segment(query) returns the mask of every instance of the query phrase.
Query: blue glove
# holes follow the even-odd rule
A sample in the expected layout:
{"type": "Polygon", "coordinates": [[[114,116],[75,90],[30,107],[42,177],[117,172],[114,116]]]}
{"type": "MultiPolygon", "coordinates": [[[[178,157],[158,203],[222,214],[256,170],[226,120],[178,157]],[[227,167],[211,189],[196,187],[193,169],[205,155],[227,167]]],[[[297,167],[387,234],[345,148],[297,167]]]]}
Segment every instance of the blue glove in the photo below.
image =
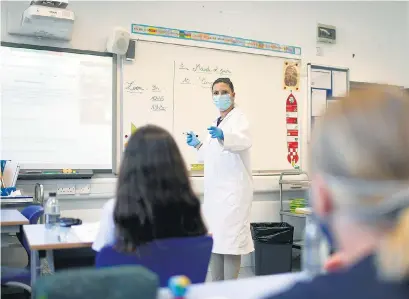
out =
{"type": "Polygon", "coordinates": [[[212,138],[216,138],[222,140],[224,140],[224,136],[223,132],[220,128],[213,126],[212,126],[208,128],[209,134],[210,134],[212,138]]]}
{"type": "Polygon", "coordinates": [[[199,139],[196,137],[196,133],[195,135],[192,131],[188,133],[187,132],[187,137],[186,141],[189,146],[195,147],[199,145],[200,143],[199,139]]]}

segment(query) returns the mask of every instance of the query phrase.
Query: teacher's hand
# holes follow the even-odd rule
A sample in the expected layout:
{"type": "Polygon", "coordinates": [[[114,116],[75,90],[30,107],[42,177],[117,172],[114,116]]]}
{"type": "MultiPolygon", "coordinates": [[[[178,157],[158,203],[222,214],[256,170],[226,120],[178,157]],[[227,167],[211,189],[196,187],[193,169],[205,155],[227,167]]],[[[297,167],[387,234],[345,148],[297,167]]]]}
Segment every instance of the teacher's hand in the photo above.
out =
{"type": "Polygon", "coordinates": [[[208,128],[209,134],[210,134],[212,138],[216,138],[222,140],[224,140],[224,136],[223,132],[220,128],[213,126],[212,126],[208,128]]]}
{"type": "Polygon", "coordinates": [[[195,136],[197,135],[192,132],[188,132],[190,133],[187,133],[187,136],[186,141],[189,146],[195,147],[199,145],[200,143],[199,139],[195,136]]]}

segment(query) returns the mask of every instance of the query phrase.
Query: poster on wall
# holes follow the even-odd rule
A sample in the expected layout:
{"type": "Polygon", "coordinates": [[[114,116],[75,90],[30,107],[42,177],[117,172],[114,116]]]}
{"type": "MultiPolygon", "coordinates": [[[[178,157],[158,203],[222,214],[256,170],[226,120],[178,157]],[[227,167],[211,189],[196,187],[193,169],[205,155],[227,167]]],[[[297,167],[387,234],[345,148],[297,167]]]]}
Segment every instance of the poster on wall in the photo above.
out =
{"type": "Polygon", "coordinates": [[[291,93],[286,100],[286,116],[287,138],[287,152],[288,150],[287,159],[288,161],[294,169],[300,169],[299,160],[299,135],[298,112],[298,108],[297,101],[294,95],[291,93]]]}
{"type": "Polygon", "coordinates": [[[283,85],[284,90],[292,90],[297,91],[299,90],[300,74],[300,66],[299,62],[285,61],[284,63],[283,76],[284,80],[283,85]]]}

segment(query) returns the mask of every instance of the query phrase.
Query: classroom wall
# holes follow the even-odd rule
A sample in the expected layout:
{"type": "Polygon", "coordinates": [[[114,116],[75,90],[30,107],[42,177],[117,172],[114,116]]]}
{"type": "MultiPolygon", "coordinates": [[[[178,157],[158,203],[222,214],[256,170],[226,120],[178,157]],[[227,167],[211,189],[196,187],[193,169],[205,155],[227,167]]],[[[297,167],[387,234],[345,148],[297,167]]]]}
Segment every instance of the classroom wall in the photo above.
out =
{"type": "MultiPolygon", "coordinates": [[[[403,37],[408,36],[409,30],[406,24],[409,13],[409,6],[404,2],[332,2],[257,2],[221,2],[146,2],[132,1],[127,2],[115,1],[69,1],[69,8],[75,12],[77,17],[72,42],[58,42],[11,35],[7,32],[17,27],[23,11],[28,5],[29,1],[1,1],[1,41],[47,45],[97,51],[104,51],[107,37],[115,26],[130,28],[131,22],[175,28],[208,32],[275,42],[282,44],[302,46],[302,56],[303,64],[314,63],[350,68],[350,78],[354,81],[384,83],[409,86],[409,76],[405,64],[409,46],[405,47],[403,37]],[[316,28],[317,22],[337,26],[337,43],[333,45],[320,44],[323,55],[317,57],[316,28]]],[[[62,201],[64,215],[77,216],[94,221],[98,216],[98,211],[105,200],[113,195],[115,183],[114,178],[94,178],[92,182],[93,198],[68,198],[62,201]]],[[[255,195],[252,214],[253,221],[265,221],[278,220],[278,205],[277,177],[255,177],[255,195]]],[[[20,182],[20,186],[29,193],[33,188],[32,183],[20,182]]],[[[196,189],[200,195],[202,189],[202,179],[194,179],[196,189]]],[[[55,188],[58,182],[44,182],[49,189],[55,188]]],[[[287,192],[286,197],[300,196],[300,193],[287,192]]]]}
{"type": "MultiPolygon", "coordinates": [[[[104,51],[107,37],[115,26],[130,28],[131,22],[216,33],[276,42],[283,44],[302,46],[302,57],[304,65],[309,62],[338,66],[349,67],[352,81],[385,83],[409,86],[409,76],[405,62],[409,63],[406,56],[409,51],[409,43],[405,46],[405,36],[409,37],[409,4],[404,2],[347,2],[343,1],[315,2],[298,2],[294,1],[276,2],[236,2],[230,1],[206,2],[194,1],[190,2],[158,1],[70,1],[69,6],[77,15],[72,41],[68,42],[58,42],[18,36],[7,34],[18,26],[23,11],[28,5],[30,1],[1,1],[1,40],[5,41],[57,46],[88,50],[104,51]],[[337,44],[333,45],[320,44],[323,56],[316,56],[316,26],[318,22],[337,26],[337,44]]],[[[255,178],[256,191],[271,192],[277,189],[277,178],[255,178]]],[[[100,190],[114,190],[112,181],[96,180],[99,182],[93,190],[96,194],[104,193],[100,190]]],[[[201,183],[199,178],[197,182],[199,192],[201,183]]],[[[270,198],[276,198],[276,194],[272,193],[270,198]]],[[[304,159],[303,167],[307,166],[304,159]]]]}
{"type": "MultiPolygon", "coordinates": [[[[69,8],[75,11],[77,18],[73,39],[70,43],[59,45],[89,50],[104,51],[106,38],[115,26],[130,28],[130,22],[217,33],[301,46],[303,53],[303,61],[330,65],[351,67],[351,80],[356,81],[386,83],[398,85],[408,84],[402,62],[407,51],[402,45],[408,29],[405,23],[408,11],[406,2],[380,1],[373,2],[363,1],[332,1],[306,2],[287,1],[281,2],[221,1],[209,2],[193,1],[189,2],[159,1],[69,1],[69,8]],[[318,22],[337,26],[337,45],[320,45],[324,56],[316,56],[316,26],[318,22]]],[[[46,42],[14,37],[7,34],[7,30],[13,28],[19,22],[21,13],[27,6],[28,1],[2,1],[2,24],[8,19],[3,17],[9,14],[9,21],[2,29],[2,40],[13,41],[28,41],[38,43],[46,42]]]]}

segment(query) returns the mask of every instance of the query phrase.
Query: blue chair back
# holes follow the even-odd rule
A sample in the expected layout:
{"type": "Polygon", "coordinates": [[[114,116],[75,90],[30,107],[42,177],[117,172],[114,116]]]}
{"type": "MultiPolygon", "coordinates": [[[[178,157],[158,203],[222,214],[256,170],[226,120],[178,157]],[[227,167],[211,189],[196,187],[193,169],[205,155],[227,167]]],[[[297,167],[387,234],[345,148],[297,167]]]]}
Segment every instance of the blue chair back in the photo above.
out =
{"type": "MultiPolygon", "coordinates": [[[[44,212],[44,208],[40,205],[32,205],[25,208],[21,211],[21,214],[26,217],[29,221],[30,224],[37,224],[39,219],[40,219],[44,212]]],[[[27,253],[30,260],[30,250],[25,236],[21,226],[20,231],[20,232],[16,234],[20,242],[23,246],[27,253]]]]}
{"type": "Polygon", "coordinates": [[[201,236],[197,237],[176,238],[157,240],[145,245],[139,247],[136,253],[125,253],[119,252],[112,246],[107,246],[101,249],[96,258],[96,268],[109,267],[121,265],[140,265],[147,268],[156,273],[159,277],[161,287],[167,287],[169,278],[176,275],[183,275],[188,276],[192,283],[201,283],[205,281],[208,269],[213,243],[213,239],[208,236],[201,236]]]}
{"type": "Polygon", "coordinates": [[[44,208],[40,205],[32,205],[25,208],[21,211],[21,214],[25,216],[29,221],[30,224],[37,224],[39,219],[43,214],[44,212],[44,208]]]}
{"type": "Polygon", "coordinates": [[[83,268],[59,271],[52,275],[43,276],[39,278],[33,287],[33,291],[32,298],[39,299],[68,299],[87,298],[110,299],[124,299],[128,298],[137,299],[154,299],[158,298],[158,287],[159,283],[157,275],[142,267],[138,266],[123,266],[119,267],[101,269],[89,268],[83,268]]]}

